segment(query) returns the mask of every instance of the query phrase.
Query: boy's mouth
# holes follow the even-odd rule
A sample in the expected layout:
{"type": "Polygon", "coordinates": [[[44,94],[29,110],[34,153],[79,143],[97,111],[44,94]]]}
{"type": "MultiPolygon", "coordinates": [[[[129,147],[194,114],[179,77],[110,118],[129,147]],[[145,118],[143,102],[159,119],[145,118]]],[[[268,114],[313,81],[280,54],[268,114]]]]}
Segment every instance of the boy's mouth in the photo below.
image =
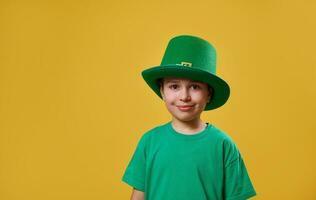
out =
{"type": "Polygon", "coordinates": [[[190,110],[193,106],[194,105],[186,105],[184,106],[177,106],[179,110],[184,111],[190,110]]]}

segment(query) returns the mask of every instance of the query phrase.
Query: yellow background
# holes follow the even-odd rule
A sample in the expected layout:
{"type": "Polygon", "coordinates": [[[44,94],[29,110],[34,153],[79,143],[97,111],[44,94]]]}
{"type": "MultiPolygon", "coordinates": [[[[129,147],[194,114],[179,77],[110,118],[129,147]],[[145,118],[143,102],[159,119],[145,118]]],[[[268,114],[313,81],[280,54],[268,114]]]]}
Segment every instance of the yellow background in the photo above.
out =
{"type": "Polygon", "coordinates": [[[131,187],[121,182],[121,178],[141,135],[149,129],[171,119],[163,103],[144,82],[140,74],[142,70],[160,64],[167,42],[175,35],[190,34],[202,37],[215,45],[218,54],[217,73],[231,85],[231,95],[229,101],[221,108],[203,113],[202,118],[227,132],[236,143],[244,157],[247,168],[257,192],[255,199],[296,199],[316,200],[316,147],[315,143],[316,59],[315,53],[316,39],[316,1],[288,1],[274,0],[258,1],[248,0],[234,1],[230,0],[220,1],[205,0],[185,1],[140,1],[18,1],[2,0],[0,7],[0,200],[43,200],[130,199],[131,187]]]}

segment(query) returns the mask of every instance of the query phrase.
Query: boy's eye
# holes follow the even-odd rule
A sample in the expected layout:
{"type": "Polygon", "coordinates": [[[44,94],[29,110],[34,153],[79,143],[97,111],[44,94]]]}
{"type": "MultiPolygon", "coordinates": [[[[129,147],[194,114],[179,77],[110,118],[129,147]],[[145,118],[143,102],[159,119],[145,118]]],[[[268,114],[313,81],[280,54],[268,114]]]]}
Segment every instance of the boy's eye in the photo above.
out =
{"type": "Polygon", "coordinates": [[[177,85],[170,85],[171,90],[172,89],[176,89],[177,85]]]}
{"type": "MultiPolygon", "coordinates": [[[[192,89],[198,89],[201,87],[199,85],[195,84],[190,86],[194,88],[192,89]]],[[[174,84],[172,85],[170,85],[169,88],[174,89],[175,89],[179,86],[174,84]]]]}
{"type": "Polygon", "coordinates": [[[192,85],[193,88],[198,89],[200,88],[200,86],[195,84],[196,85],[192,85]]]}

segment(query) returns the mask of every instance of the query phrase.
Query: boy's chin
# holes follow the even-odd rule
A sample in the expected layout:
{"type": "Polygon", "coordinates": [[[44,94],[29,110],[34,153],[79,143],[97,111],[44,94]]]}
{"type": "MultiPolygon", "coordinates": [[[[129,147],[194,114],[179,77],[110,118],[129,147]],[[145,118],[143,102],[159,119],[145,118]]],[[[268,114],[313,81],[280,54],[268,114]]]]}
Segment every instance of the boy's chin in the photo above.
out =
{"type": "Polygon", "coordinates": [[[173,115],[173,117],[177,119],[179,121],[185,122],[189,122],[193,120],[199,119],[199,117],[195,115],[191,115],[187,113],[183,114],[173,115]]]}

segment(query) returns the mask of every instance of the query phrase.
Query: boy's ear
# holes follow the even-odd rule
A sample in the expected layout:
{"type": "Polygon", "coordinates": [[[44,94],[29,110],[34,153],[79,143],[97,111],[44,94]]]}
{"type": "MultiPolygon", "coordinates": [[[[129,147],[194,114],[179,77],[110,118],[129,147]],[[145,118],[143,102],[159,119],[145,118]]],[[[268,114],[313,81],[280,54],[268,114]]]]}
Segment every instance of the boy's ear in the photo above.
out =
{"type": "Polygon", "coordinates": [[[161,85],[160,88],[160,92],[163,99],[164,101],[164,95],[163,90],[161,85]]]}
{"type": "Polygon", "coordinates": [[[211,88],[209,88],[208,93],[208,101],[206,102],[210,102],[212,97],[213,89],[211,88]]]}
{"type": "Polygon", "coordinates": [[[208,101],[206,102],[210,102],[211,98],[211,96],[209,94],[208,101]]]}

